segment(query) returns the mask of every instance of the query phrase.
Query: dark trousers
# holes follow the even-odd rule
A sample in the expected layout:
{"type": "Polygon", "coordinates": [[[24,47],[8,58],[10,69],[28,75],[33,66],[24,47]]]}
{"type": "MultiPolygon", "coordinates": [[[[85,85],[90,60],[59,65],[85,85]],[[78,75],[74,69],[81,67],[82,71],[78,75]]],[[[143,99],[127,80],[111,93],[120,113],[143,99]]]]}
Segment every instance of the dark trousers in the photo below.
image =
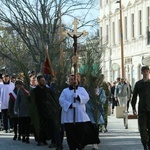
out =
{"type": "Polygon", "coordinates": [[[30,133],[30,125],[31,125],[30,121],[30,117],[19,117],[19,125],[20,131],[22,136],[24,136],[28,138],[30,133]]]}
{"type": "Polygon", "coordinates": [[[8,118],[9,120],[8,113],[8,109],[2,109],[2,114],[3,124],[4,130],[6,130],[7,132],[8,128],[8,118]]]}
{"type": "Polygon", "coordinates": [[[116,108],[114,107],[118,105],[118,101],[115,100],[115,98],[112,98],[112,109],[116,108]]]}
{"type": "Polygon", "coordinates": [[[55,145],[61,146],[63,142],[64,132],[64,126],[62,123],[60,126],[60,129],[55,130],[54,134],[51,141],[52,144],[57,144],[55,145]]]}
{"type": "Polygon", "coordinates": [[[130,98],[127,102],[127,112],[129,109],[129,107],[131,99],[130,98]]]}
{"type": "Polygon", "coordinates": [[[14,135],[17,136],[17,132],[19,137],[21,132],[21,130],[20,132],[19,123],[19,119],[17,118],[12,118],[12,120],[14,127],[14,135]]]}
{"type": "Polygon", "coordinates": [[[85,132],[84,131],[84,123],[74,123],[76,124],[72,123],[65,123],[65,128],[66,132],[67,140],[69,147],[70,150],[74,150],[79,149],[77,150],[82,150],[82,147],[81,140],[85,132]]]}
{"type": "Polygon", "coordinates": [[[143,112],[138,112],[138,117],[139,129],[141,138],[141,142],[144,143],[149,143],[150,145],[150,111],[141,111],[143,112]]]}

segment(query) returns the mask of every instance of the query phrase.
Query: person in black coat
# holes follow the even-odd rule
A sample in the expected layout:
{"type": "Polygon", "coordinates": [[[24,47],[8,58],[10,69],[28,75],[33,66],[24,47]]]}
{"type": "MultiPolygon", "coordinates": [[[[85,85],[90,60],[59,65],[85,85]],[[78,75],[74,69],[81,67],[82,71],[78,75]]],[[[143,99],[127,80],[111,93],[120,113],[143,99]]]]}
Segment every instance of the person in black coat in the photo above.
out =
{"type": "Polygon", "coordinates": [[[47,142],[45,141],[52,139],[54,132],[58,126],[58,122],[59,104],[55,99],[55,94],[51,89],[46,86],[46,82],[43,76],[41,75],[40,74],[37,78],[38,85],[31,91],[30,100],[31,113],[31,117],[37,137],[38,145],[39,147],[42,143],[47,146],[47,142]]]}

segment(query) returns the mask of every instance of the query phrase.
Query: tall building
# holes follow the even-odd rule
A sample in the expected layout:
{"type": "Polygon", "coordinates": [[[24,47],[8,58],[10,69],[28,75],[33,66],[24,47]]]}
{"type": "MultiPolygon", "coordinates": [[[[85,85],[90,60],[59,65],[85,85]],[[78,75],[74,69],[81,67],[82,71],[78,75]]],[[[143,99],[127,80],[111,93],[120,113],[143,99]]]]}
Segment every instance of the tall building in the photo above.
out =
{"type": "Polygon", "coordinates": [[[137,80],[141,79],[141,72],[140,70],[143,65],[150,65],[150,0],[121,0],[121,7],[120,4],[120,0],[100,0],[100,14],[99,18],[100,32],[100,39],[102,39],[102,43],[106,45],[105,50],[103,54],[103,72],[106,78],[106,80],[111,82],[122,76],[122,66],[121,59],[122,61],[121,52],[122,52],[121,45],[121,40],[120,31],[121,23],[122,21],[123,45],[124,75],[127,80],[133,85],[137,80]],[[120,16],[120,12],[123,14],[120,16]]]}

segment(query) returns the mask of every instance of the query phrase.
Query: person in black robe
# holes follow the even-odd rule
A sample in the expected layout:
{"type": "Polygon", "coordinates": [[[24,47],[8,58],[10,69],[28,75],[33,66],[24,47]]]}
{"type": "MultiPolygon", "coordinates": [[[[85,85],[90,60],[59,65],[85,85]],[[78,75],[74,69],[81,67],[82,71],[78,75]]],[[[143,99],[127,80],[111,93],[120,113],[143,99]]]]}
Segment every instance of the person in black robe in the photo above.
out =
{"type": "Polygon", "coordinates": [[[39,147],[40,146],[42,142],[45,146],[47,144],[46,141],[52,139],[53,133],[56,129],[57,127],[58,117],[57,119],[58,105],[55,99],[54,93],[50,88],[46,87],[46,82],[43,76],[41,75],[40,74],[37,78],[38,84],[31,92],[30,101],[31,118],[33,123],[36,134],[37,139],[39,147]]]}

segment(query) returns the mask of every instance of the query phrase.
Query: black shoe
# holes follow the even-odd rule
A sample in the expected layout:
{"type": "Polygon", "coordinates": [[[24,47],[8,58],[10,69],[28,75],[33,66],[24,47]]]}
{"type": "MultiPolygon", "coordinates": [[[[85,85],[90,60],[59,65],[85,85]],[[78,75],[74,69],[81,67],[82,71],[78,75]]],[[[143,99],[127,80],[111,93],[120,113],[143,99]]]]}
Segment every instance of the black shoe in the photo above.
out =
{"type": "Polygon", "coordinates": [[[21,139],[20,135],[19,137],[18,135],[18,141],[22,140],[21,139]]]}
{"type": "Polygon", "coordinates": [[[25,136],[23,136],[22,141],[23,142],[27,141],[25,140],[25,136]]]}
{"type": "Polygon", "coordinates": [[[41,142],[45,145],[47,145],[47,142],[45,141],[41,142]]]}
{"type": "Polygon", "coordinates": [[[8,130],[5,130],[5,133],[8,133],[8,130]]]}
{"type": "Polygon", "coordinates": [[[49,148],[56,148],[56,145],[53,143],[52,142],[49,146],[49,148]]]}
{"type": "Polygon", "coordinates": [[[63,147],[61,146],[59,146],[55,149],[58,150],[63,150],[63,147]]]}
{"type": "Polygon", "coordinates": [[[26,138],[25,141],[26,143],[30,143],[29,138],[26,138]]]}
{"type": "Polygon", "coordinates": [[[17,135],[14,135],[13,140],[16,140],[17,139],[17,135]]]}
{"type": "Polygon", "coordinates": [[[149,150],[146,143],[143,143],[144,150],[149,150]]]}
{"type": "Polygon", "coordinates": [[[41,146],[41,142],[38,142],[37,146],[41,146]]]}

